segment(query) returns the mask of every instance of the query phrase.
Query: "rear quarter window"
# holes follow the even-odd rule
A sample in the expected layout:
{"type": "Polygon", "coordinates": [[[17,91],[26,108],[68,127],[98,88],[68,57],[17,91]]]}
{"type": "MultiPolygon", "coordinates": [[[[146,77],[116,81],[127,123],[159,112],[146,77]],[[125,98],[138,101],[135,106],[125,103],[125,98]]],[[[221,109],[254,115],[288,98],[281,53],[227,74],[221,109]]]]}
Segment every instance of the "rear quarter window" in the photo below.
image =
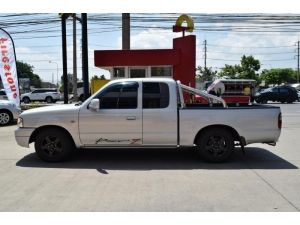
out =
{"type": "Polygon", "coordinates": [[[144,82],[143,85],[143,107],[144,109],[163,108],[167,108],[169,105],[169,88],[167,84],[162,82],[144,82]]]}

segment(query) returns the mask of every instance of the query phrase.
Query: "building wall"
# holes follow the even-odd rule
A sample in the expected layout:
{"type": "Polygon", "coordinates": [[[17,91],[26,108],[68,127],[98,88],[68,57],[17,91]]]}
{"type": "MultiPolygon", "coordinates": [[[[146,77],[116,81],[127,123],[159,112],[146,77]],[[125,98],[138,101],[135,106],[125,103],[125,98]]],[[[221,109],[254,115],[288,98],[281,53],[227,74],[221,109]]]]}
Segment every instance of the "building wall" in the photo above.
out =
{"type": "MultiPolygon", "coordinates": [[[[103,68],[126,67],[146,67],[150,68],[152,66],[172,66],[173,76],[174,80],[180,80],[184,84],[195,88],[196,58],[196,35],[188,35],[190,36],[181,37],[173,39],[173,49],[155,49],[133,50],[96,50],[94,53],[95,66],[103,68]]],[[[128,71],[127,74],[128,77],[128,71]]]]}
{"type": "Polygon", "coordinates": [[[176,65],[174,65],[173,70],[173,76],[175,80],[179,80],[184,84],[195,88],[196,61],[196,36],[194,35],[191,35],[187,36],[173,39],[173,48],[174,50],[178,50],[180,53],[180,60],[179,58],[180,63],[176,65]]]}

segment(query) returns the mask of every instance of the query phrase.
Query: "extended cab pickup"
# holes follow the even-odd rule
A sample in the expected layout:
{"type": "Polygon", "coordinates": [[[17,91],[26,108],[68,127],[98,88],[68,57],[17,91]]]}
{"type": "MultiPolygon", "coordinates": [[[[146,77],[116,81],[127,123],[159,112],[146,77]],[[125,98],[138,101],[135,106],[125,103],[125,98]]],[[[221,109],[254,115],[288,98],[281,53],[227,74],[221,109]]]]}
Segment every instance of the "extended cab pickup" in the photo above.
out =
{"type": "Polygon", "coordinates": [[[243,148],[246,144],[257,143],[264,143],[275,144],[281,133],[281,112],[279,107],[256,105],[228,107],[224,100],[215,96],[207,94],[195,89],[188,87],[168,78],[141,78],[139,79],[123,79],[111,81],[80,105],[75,104],[56,106],[50,106],[26,111],[21,114],[18,120],[18,128],[15,132],[16,141],[20,146],[29,147],[30,142],[35,142],[35,150],[39,157],[46,161],[60,161],[66,159],[76,147],[80,148],[135,147],[167,147],[194,146],[196,150],[206,161],[220,162],[228,159],[233,151],[235,145],[239,145],[243,148]],[[188,98],[194,93],[208,98],[210,104],[185,104],[184,99],[188,98]],[[216,105],[216,101],[221,102],[216,105]]]}

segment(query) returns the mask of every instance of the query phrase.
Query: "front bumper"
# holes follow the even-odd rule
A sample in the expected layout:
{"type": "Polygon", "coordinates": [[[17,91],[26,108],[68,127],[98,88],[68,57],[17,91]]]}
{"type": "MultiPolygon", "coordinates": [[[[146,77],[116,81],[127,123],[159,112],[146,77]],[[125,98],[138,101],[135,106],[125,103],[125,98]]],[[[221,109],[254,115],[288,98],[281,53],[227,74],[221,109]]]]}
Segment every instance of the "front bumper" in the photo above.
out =
{"type": "Polygon", "coordinates": [[[15,130],[15,137],[17,144],[23,147],[25,147],[29,148],[29,141],[31,136],[35,129],[36,128],[25,128],[21,127],[23,128],[17,128],[17,130],[15,130]]]}
{"type": "Polygon", "coordinates": [[[18,120],[17,119],[22,112],[22,110],[18,108],[14,108],[12,112],[14,120],[18,120]]]}

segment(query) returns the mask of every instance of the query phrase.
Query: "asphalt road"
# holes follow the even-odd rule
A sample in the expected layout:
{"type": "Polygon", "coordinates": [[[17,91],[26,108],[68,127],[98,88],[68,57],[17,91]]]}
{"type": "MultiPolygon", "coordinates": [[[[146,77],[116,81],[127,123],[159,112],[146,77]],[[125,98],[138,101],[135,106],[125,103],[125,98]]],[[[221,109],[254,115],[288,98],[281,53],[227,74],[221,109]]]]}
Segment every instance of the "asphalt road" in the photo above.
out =
{"type": "Polygon", "coordinates": [[[13,135],[16,125],[0,127],[0,211],[300,211],[300,103],[292,104],[276,104],[283,110],[283,125],[282,134],[276,147],[261,144],[249,145],[246,149],[246,156],[238,148],[230,161],[223,164],[210,164],[199,160],[191,150],[168,150],[156,149],[145,150],[141,149],[133,150],[82,150],[77,152],[70,161],[62,163],[45,163],[38,159],[34,152],[33,146],[29,149],[17,146],[13,135]]]}

